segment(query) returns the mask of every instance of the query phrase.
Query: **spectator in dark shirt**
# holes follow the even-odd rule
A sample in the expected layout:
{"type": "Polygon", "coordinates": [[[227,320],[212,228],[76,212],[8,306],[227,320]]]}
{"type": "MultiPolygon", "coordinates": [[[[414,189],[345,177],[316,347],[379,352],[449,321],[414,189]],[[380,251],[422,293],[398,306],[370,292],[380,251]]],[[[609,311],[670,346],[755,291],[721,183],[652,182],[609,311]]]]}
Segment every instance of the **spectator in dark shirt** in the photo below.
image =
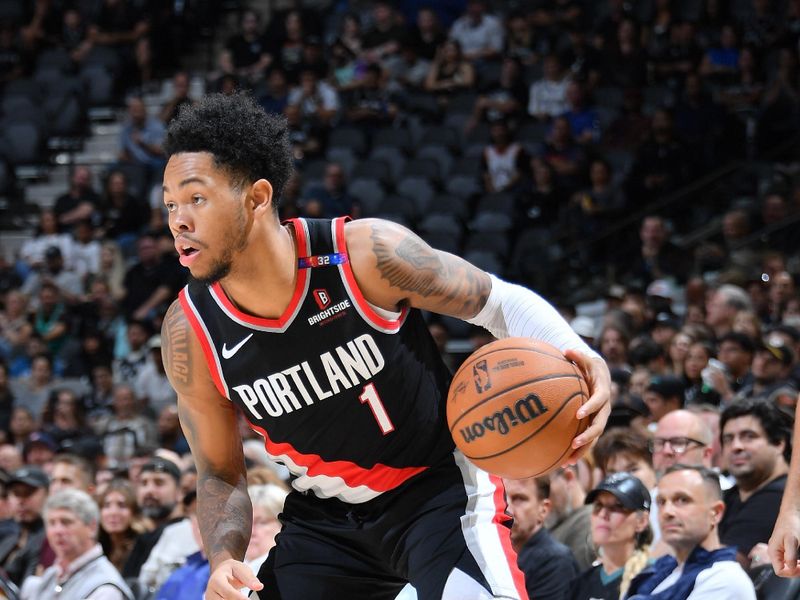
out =
{"type": "Polygon", "coordinates": [[[650,118],[642,112],[643,100],[643,94],[639,88],[628,88],[623,93],[622,113],[609,126],[603,137],[603,145],[607,148],[616,148],[628,150],[638,147],[645,141],[650,129],[650,118]]]}
{"type": "Polygon", "coordinates": [[[670,192],[689,182],[690,165],[684,145],[676,139],[672,114],[669,110],[662,108],[656,111],[653,118],[651,137],[638,148],[630,177],[633,193],[645,202],[653,200],[670,192]]]}
{"type": "Polygon", "coordinates": [[[732,395],[740,390],[751,378],[750,368],[755,350],[755,343],[750,337],[742,333],[731,331],[721,337],[718,344],[718,357],[725,367],[725,381],[717,387],[725,404],[731,401],[732,395]]]}
{"type": "Polygon", "coordinates": [[[636,477],[628,473],[620,472],[608,476],[586,496],[586,503],[592,506],[591,527],[592,541],[599,550],[599,563],[581,574],[571,584],[571,592],[568,597],[572,600],[616,600],[624,596],[631,581],[648,564],[650,543],[652,539],[652,532],[649,525],[650,492],[636,477]]]}
{"type": "Polygon", "coordinates": [[[220,64],[223,74],[233,75],[245,81],[252,82],[259,80],[273,61],[266,44],[261,35],[258,13],[253,10],[245,10],[242,15],[240,23],[240,32],[229,38],[220,59],[220,64]]]}
{"type": "Polygon", "coordinates": [[[565,598],[570,582],[577,573],[577,566],[569,548],[553,539],[543,525],[550,509],[550,481],[546,476],[521,480],[504,480],[509,511],[514,520],[511,532],[512,545],[518,554],[517,563],[525,576],[526,588],[530,596],[539,600],[561,600],[565,598]]]}
{"type": "Polygon", "coordinates": [[[760,342],[755,352],[751,368],[753,380],[741,388],[734,399],[762,399],[791,406],[797,394],[794,382],[790,379],[794,357],[792,350],[783,340],[770,338],[760,342]]]}
{"type": "Polygon", "coordinates": [[[437,16],[433,9],[429,8],[420,8],[417,14],[416,26],[412,28],[410,35],[408,37],[408,43],[416,48],[416,51],[419,56],[429,61],[433,60],[436,55],[437,49],[445,39],[445,35],[442,30],[437,16]]]}
{"type": "Polygon", "coordinates": [[[173,77],[173,95],[162,107],[159,116],[163,123],[167,124],[178,115],[180,108],[185,105],[190,105],[195,103],[189,95],[190,83],[190,78],[188,73],[184,71],[178,71],[173,77]]]}
{"type": "Polygon", "coordinates": [[[19,468],[11,474],[7,486],[10,498],[10,505],[15,524],[14,531],[0,540],[0,565],[18,587],[26,577],[33,575],[40,558],[40,553],[45,537],[44,523],[42,519],[42,512],[48,491],[49,478],[41,469],[29,466],[19,468]]]}
{"type": "Polygon", "coordinates": [[[11,22],[6,21],[0,24],[0,85],[19,78],[23,75],[25,67],[25,55],[23,51],[21,38],[17,27],[11,22]]]}
{"type": "Polygon", "coordinates": [[[371,64],[366,67],[363,79],[348,93],[345,104],[345,118],[350,122],[355,125],[367,128],[385,126],[391,124],[398,112],[397,108],[390,98],[383,79],[383,72],[380,66],[376,64],[371,64]]]}
{"type": "Polygon", "coordinates": [[[770,402],[759,400],[747,400],[732,404],[721,415],[720,426],[723,457],[737,484],[724,493],[726,509],[719,526],[720,539],[723,544],[737,547],[739,561],[749,567],[751,551],[756,544],[768,542],[777,516],[786,483],[791,447],[793,420],[791,416],[770,402]]]}
{"type": "Polygon", "coordinates": [[[624,88],[641,87],[646,82],[646,56],[640,42],[640,32],[638,27],[632,19],[624,18],[617,27],[615,40],[604,54],[606,59],[604,65],[603,80],[606,85],[612,85],[624,88]]]}
{"type": "Polygon", "coordinates": [[[552,166],[556,173],[558,185],[573,192],[581,184],[586,155],[583,148],[577,144],[572,132],[569,120],[562,116],[554,119],[550,132],[540,151],[539,155],[552,166]]]}
{"type": "Polygon", "coordinates": [[[505,58],[502,63],[499,82],[492,88],[485,91],[477,99],[468,125],[469,129],[482,121],[492,122],[503,119],[513,123],[519,122],[528,103],[528,91],[522,79],[522,66],[518,59],[512,58],[505,58]]]}
{"type": "Polygon", "coordinates": [[[130,253],[131,248],[142,228],[148,223],[148,212],[146,206],[130,193],[128,179],[122,171],[112,171],[108,176],[101,206],[102,220],[101,230],[105,237],[116,240],[126,254],[130,253]]]}
{"type": "Polygon", "coordinates": [[[78,164],[72,172],[69,190],[55,199],[54,212],[59,223],[62,227],[69,228],[86,219],[95,220],[98,216],[97,212],[100,201],[100,197],[93,188],[92,181],[92,174],[89,168],[78,164]]]}
{"type": "Polygon", "coordinates": [[[267,79],[267,87],[265,92],[257,100],[264,110],[270,113],[282,114],[288,104],[289,90],[288,82],[285,72],[276,67],[271,70],[267,79]]]}
{"type": "Polygon", "coordinates": [[[374,3],[372,11],[373,25],[363,36],[363,55],[369,63],[381,62],[398,53],[402,42],[406,35],[403,27],[399,24],[398,17],[391,3],[385,0],[380,0],[374,3]]]}
{"type": "Polygon", "coordinates": [[[682,85],[686,75],[696,68],[700,58],[700,50],[695,40],[695,28],[693,24],[687,21],[673,23],[670,27],[668,44],[656,55],[651,57],[654,73],[657,80],[671,87],[677,87],[682,85]]]}
{"type": "Polygon", "coordinates": [[[152,78],[152,57],[148,35],[150,28],[149,20],[144,13],[137,8],[138,4],[116,0],[104,0],[101,5],[96,19],[89,28],[89,38],[93,44],[110,47],[118,54],[126,71],[133,71],[134,67],[138,69],[137,78],[128,78],[128,81],[138,81],[144,84],[149,82],[152,78]]]}
{"type": "Polygon", "coordinates": [[[341,215],[351,215],[354,208],[353,204],[354,200],[347,192],[344,170],[339,163],[330,163],[326,166],[323,184],[319,186],[314,186],[307,192],[303,201],[303,208],[306,215],[315,217],[330,218],[341,215]]]}
{"type": "Polygon", "coordinates": [[[655,280],[664,279],[674,279],[680,281],[684,279],[688,273],[690,257],[669,240],[669,233],[664,219],[656,215],[648,215],[642,221],[639,232],[640,246],[634,257],[629,251],[623,258],[622,270],[629,279],[634,279],[646,285],[655,280]]]}
{"type": "Polygon", "coordinates": [[[145,234],[139,239],[137,244],[138,262],[127,271],[124,281],[126,293],[121,305],[127,318],[146,319],[152,318],[162,305],[171,299],[171,282],[168,277],[159,254],[155,237],[151,234],[145,234]]]}

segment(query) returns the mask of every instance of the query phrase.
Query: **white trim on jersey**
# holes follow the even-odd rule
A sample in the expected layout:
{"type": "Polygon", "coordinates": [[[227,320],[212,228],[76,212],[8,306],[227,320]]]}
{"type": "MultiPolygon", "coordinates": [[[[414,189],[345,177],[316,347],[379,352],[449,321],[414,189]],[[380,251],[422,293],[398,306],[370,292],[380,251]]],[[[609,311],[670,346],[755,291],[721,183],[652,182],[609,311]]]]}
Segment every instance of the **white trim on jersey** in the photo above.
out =
{"type": "Polygon", "coordinates": [[[351,487],[340,477],[324,475],[308,475],[308,467],[296,464],[288,454],[273,455],[267,451],[267,455],[273,460],[285,465],[295,478],[291,483],[292,487],[301,492],[312,492],[319,498],[335,498],[351,504],[359,504],[376,498],[383,493],[362,485],[351,487]]]}
{"type": "Polygon", "coordinates": [[[196,320],[200,325],[205,336],[208,345],[213,355],[215,363],[215,367],[224,390],[224,396],[230,400],[230,394],[228,385],[225,379],[221,365],[220,359],[212,338],[200,313],[196,307],[189,293],[187,285],[184,289],[184,297],[188,305],[192,311],[196,320]]]}
{"type": "Polygon", "coordinates": [[[467,547],[481,570],[493,593],[499,597],[520,598],[508,560],[513,560],[516,569],[516,555],[509,556],[502,543],[498,529],[501,525],[495,522],[497,507],[495,498],[498,491],[497,485],[491,481],[490,475],[467,460],[461,452],[456,450],[454,454],[455,461],[461,472],[468,500],[464,516],[461,518],[462,530],[467,547]]]}

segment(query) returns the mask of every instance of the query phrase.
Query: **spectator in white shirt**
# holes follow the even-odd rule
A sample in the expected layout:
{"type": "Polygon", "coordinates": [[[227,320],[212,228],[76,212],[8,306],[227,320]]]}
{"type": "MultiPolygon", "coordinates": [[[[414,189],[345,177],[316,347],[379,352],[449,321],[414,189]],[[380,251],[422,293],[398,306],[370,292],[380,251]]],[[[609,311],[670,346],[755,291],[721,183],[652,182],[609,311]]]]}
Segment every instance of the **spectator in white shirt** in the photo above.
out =
{"type": "Polygon", "coordinates": [[[756,596],[751,580],[736,560],[735,548],[722,546],[719,539],[718,526],[725,509],[717,473],[705,467],[688,466],[679,464],[669,468],[660,481],[656,502],[659,508],[659,520],[664,540],[674,550],[675,556],[664,556],[636,577],[629,588],[627,600],[647,600],[653,598],[668,598],[672,600],[755,600],[756,596]]]}
{"type": "Polygon", "coordinates": [[[133,595],[112,563],[105,557],[97,540],[99,513],[97,505],[86,492],[74,489],[67,489],[53,495],[47,500],[44,509],[47,539],[55,554],[55,563],[45,571],[41,577],[31,577],[26,580],[21,591],[21,600],[48,600],[78,598],[82,600],[133,600],[133,595]]]}
{"type": "Polygon", "coordinates": [[[455,21],[450,32],[450,38],[458,41],[462,49],[465,58],[471,61],[482,60],[491,60],[499,57],[504,47],[505,35],[501,21],[497,17],[486,14],[486,8],[484,0],[470,0],[467,5],[466,14],[455,21]]]}
{"type": "Polygon", "coordinates": [[[547,55],[543,61],[543,79],[535,82],[530,86],[528,113],[533,117],[539,120],[548,120],[564,113],[569,109],[566,98],[566,92],[569,79],[564,75],[559,58],[555,55],[547,55]]]}

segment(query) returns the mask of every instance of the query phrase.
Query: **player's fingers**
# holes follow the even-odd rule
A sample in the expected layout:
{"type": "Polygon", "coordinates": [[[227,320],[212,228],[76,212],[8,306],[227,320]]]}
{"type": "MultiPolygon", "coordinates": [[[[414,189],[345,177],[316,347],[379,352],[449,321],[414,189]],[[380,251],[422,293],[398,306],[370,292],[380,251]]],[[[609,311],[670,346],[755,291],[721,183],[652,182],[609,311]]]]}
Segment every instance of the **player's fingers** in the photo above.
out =
{"type": "Polygon", "coordinates": [[[239,600],[247,598],[247,594],[245,594],[240,591],[242,587],[246,587],[243,583],[232,577],[229,582],[223,582],[217,581],[212,585],[210,581],[205,597],[206,600],[239,600]]]}
{"type": "Polygon", "coordinates": [[[788,577],[794,576],[797,570],[797,548],[798,542],[797,537],[790,533],[786,533],[782,535],[779,533],[771,539],[768,548],[769,557],[774,570],[779,576],[788,577]]]}
{"type": "Polygon", "coordinates": [[[798,569],[797,565],[798,559],[798,537],[792,533],[788,533],[783,536],[782,544],[783,546],[783,565],[785,569],[792,573],[792,577],[797,573],[798,569]]]}
{"type": "Polygon", "coordinates": [[[564,352],[565,357],[576,364],[581,370],[587,379],[593,377],[591,361],[590,357],[585,354],[584,353],[574,349],[569,349],[564,352]]]}
{"type": "Polygon", "coordinates": [[[576,449],[588,445],[596,439],[603,433],[610,411],[610,405],[606,404],[595,416],[587,429],[575,438],[572,443],[572,447],[576,449]]]}
{"type": "Polygon", "coordinates": [[[562,467],[574,465],[590,450],[591,446],[587,446],[585,445],[573,451],[567,459],[562,463],[562,467]]]}
{"type": "Polygon", "coordinates": [[[229,579],[235,579],[242,584],[238,587],[248,587],[249,589],[257,591],[263,588],[263,585],[257,578],[250,567],[242,563],[234,563],[231,570],[233,577],[229,579]]]}

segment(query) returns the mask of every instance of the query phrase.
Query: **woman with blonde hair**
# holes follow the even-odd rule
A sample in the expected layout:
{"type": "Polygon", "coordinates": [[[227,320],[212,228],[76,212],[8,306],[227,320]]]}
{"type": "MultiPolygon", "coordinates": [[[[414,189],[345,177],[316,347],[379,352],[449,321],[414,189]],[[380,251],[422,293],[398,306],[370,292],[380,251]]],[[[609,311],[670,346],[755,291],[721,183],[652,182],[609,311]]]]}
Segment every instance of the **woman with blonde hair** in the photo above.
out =
{"type": "Polygon", "coordinates": [[[573,600],[622,600],[625,596],[631,581],[649,563],[649,545],[652,540],[652,532],[649,525],[650,493],[641,481],[629,473],[619,472],[607,477],[587,495],[585,502],[593,506],[591,518],[591,533],[593,542],[597,548],[599,557],[596,563],[573,581],[569,598],[573,600]]]}
{"type": "Polygon", "coordinates": [[[125,295],[124,280],[126,269],[126,264],[119,245],[114,240],[108,240],[103,243],[101,250],[100,267],[98,277],[104,279],[107,283],[111,292],[112,297],[116,300],[120,300],[125,295]]]}
{"type": "Polygon", "coordinates": [[[283,509],[284,502],[288,492],[285,486],[270,483],[262,485],[248,485],[248,492],[250,496],[253,508],[252,532],[249,544],[245,554],[245,562],[257,573],[271,550],[275,545],[275,538],[281,528],[281,524],[277,517],[283,509]]]}
{"type": "Polygon", "coordinates": [[[122,479],[112,479],[98,497],[98,503],[100,510],[100,525],[98,533],[98,539],[105,555],[120,572],[124,574],[124,566],[139,536],[153,528],[151,523],[141,515],[133,485],[129,481],[122,479]]]}

